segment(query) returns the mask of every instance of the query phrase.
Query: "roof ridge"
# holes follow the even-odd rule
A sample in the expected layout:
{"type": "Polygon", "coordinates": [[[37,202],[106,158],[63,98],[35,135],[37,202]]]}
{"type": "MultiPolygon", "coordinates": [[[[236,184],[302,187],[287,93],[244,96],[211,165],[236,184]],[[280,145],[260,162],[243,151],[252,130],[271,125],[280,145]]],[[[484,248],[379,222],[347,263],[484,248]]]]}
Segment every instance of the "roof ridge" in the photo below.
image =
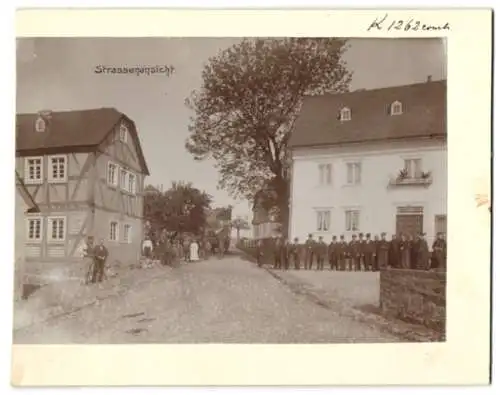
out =
{"type": "Polygon", "coordinates": [[[27,115],[37,115],[42,111],[48,111],[53,114],[75,113],[89,112],[93,111],[108,110],[112,110],[122,114],[124,114],[114,107],[97,107],[95,108],[76,109],[74,110],[46,110],[48,109],[40,110],[35,112],[31,112],[17,113],[18,116],[27,115]]]}
{"type": "Polygon", "coordinates": [[[321,94],[311,95],[306,95],[307,98],[323,98],[327,96],[330,97],[337,97],[343,95],[349,95],[362,92],[369,93],[377,92],[385,90],[394,89],[402,89],[419,86],[425,86],[441,84],[446,83],[448,79],[441,79],[439,80],[435,80],[402,85],[393,85],[382,87],[375,88],[371,89],[359,88],[361,89],[352,90],[344,92],[326,92],[321,94]]]}

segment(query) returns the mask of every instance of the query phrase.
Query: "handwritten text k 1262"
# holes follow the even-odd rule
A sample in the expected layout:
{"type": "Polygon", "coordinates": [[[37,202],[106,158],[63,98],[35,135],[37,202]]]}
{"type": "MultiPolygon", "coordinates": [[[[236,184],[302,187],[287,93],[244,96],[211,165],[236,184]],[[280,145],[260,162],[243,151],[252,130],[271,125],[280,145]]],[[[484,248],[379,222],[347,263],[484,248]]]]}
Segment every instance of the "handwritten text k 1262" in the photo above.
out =
{"type": "Polygon", "coordinates": [[[423,23],[422,21],[411,18],[407,20],[389,18],[387,13],[383,18],[378,18],[374,19],[368,27],[367,31],[374,29],[378,31],[423,31],[435,31],[450,30],[450,26],[448,22],[441,24],[433,24],[423,23]]]}

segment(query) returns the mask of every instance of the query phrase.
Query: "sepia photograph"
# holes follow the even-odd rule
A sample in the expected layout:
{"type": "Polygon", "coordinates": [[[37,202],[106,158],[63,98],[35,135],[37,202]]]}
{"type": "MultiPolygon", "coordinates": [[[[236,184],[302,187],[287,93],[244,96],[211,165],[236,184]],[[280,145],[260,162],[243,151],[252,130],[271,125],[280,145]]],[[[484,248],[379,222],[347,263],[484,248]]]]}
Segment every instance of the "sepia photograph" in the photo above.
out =
{"type": "Polygon", "coordinates": [[[17,39],[15,267],[13,342],[19,344],[242,343],[341,343],[442,342],[446,340],[447,212],[447,43],[445,38],[248,37],[244,38],[39,38],[17,39]]]}

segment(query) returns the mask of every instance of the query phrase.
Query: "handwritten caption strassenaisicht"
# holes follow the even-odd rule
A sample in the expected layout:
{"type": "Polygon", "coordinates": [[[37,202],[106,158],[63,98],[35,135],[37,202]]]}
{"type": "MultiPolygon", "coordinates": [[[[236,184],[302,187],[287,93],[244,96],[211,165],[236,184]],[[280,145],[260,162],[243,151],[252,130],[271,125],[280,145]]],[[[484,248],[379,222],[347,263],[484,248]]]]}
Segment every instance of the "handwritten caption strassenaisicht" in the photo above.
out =
{"type": "Polygon", "coordinates": [[[144,75],[148,76],[155,75],[163,75],[168,76],[172,75],[175,71],[174,67],[170,65],[141,66],[119,66],[97,65],[94,69],[94,74],[125,75],[134,75],[139,76],[144,75]]]}
{"type": "Polygon", "coordinates": [[[431,31],[437,31],[450,30],[450,25],[447,21],[441,24],[433,24],[425,23],[420,20],[412,18],[405,20],[394,18],[389,18],[389,14],[385,14],[382,18],[378,18],[374,19],[368,27],[367,31],[375,30],[378,31],[420,31],[424,32],[431,31]]]}

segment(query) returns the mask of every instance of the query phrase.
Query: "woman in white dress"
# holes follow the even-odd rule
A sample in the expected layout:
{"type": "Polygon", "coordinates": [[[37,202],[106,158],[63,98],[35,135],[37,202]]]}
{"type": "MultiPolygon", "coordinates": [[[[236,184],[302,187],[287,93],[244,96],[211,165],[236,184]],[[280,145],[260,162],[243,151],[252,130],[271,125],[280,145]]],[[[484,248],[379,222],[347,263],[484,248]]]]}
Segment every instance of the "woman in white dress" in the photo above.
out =
{"type": "Polygon", "coordinates": [[[196,240],[192,240],[190,246],[190,261],[198,261],[199,259],[199,246],[196,240]]]}

